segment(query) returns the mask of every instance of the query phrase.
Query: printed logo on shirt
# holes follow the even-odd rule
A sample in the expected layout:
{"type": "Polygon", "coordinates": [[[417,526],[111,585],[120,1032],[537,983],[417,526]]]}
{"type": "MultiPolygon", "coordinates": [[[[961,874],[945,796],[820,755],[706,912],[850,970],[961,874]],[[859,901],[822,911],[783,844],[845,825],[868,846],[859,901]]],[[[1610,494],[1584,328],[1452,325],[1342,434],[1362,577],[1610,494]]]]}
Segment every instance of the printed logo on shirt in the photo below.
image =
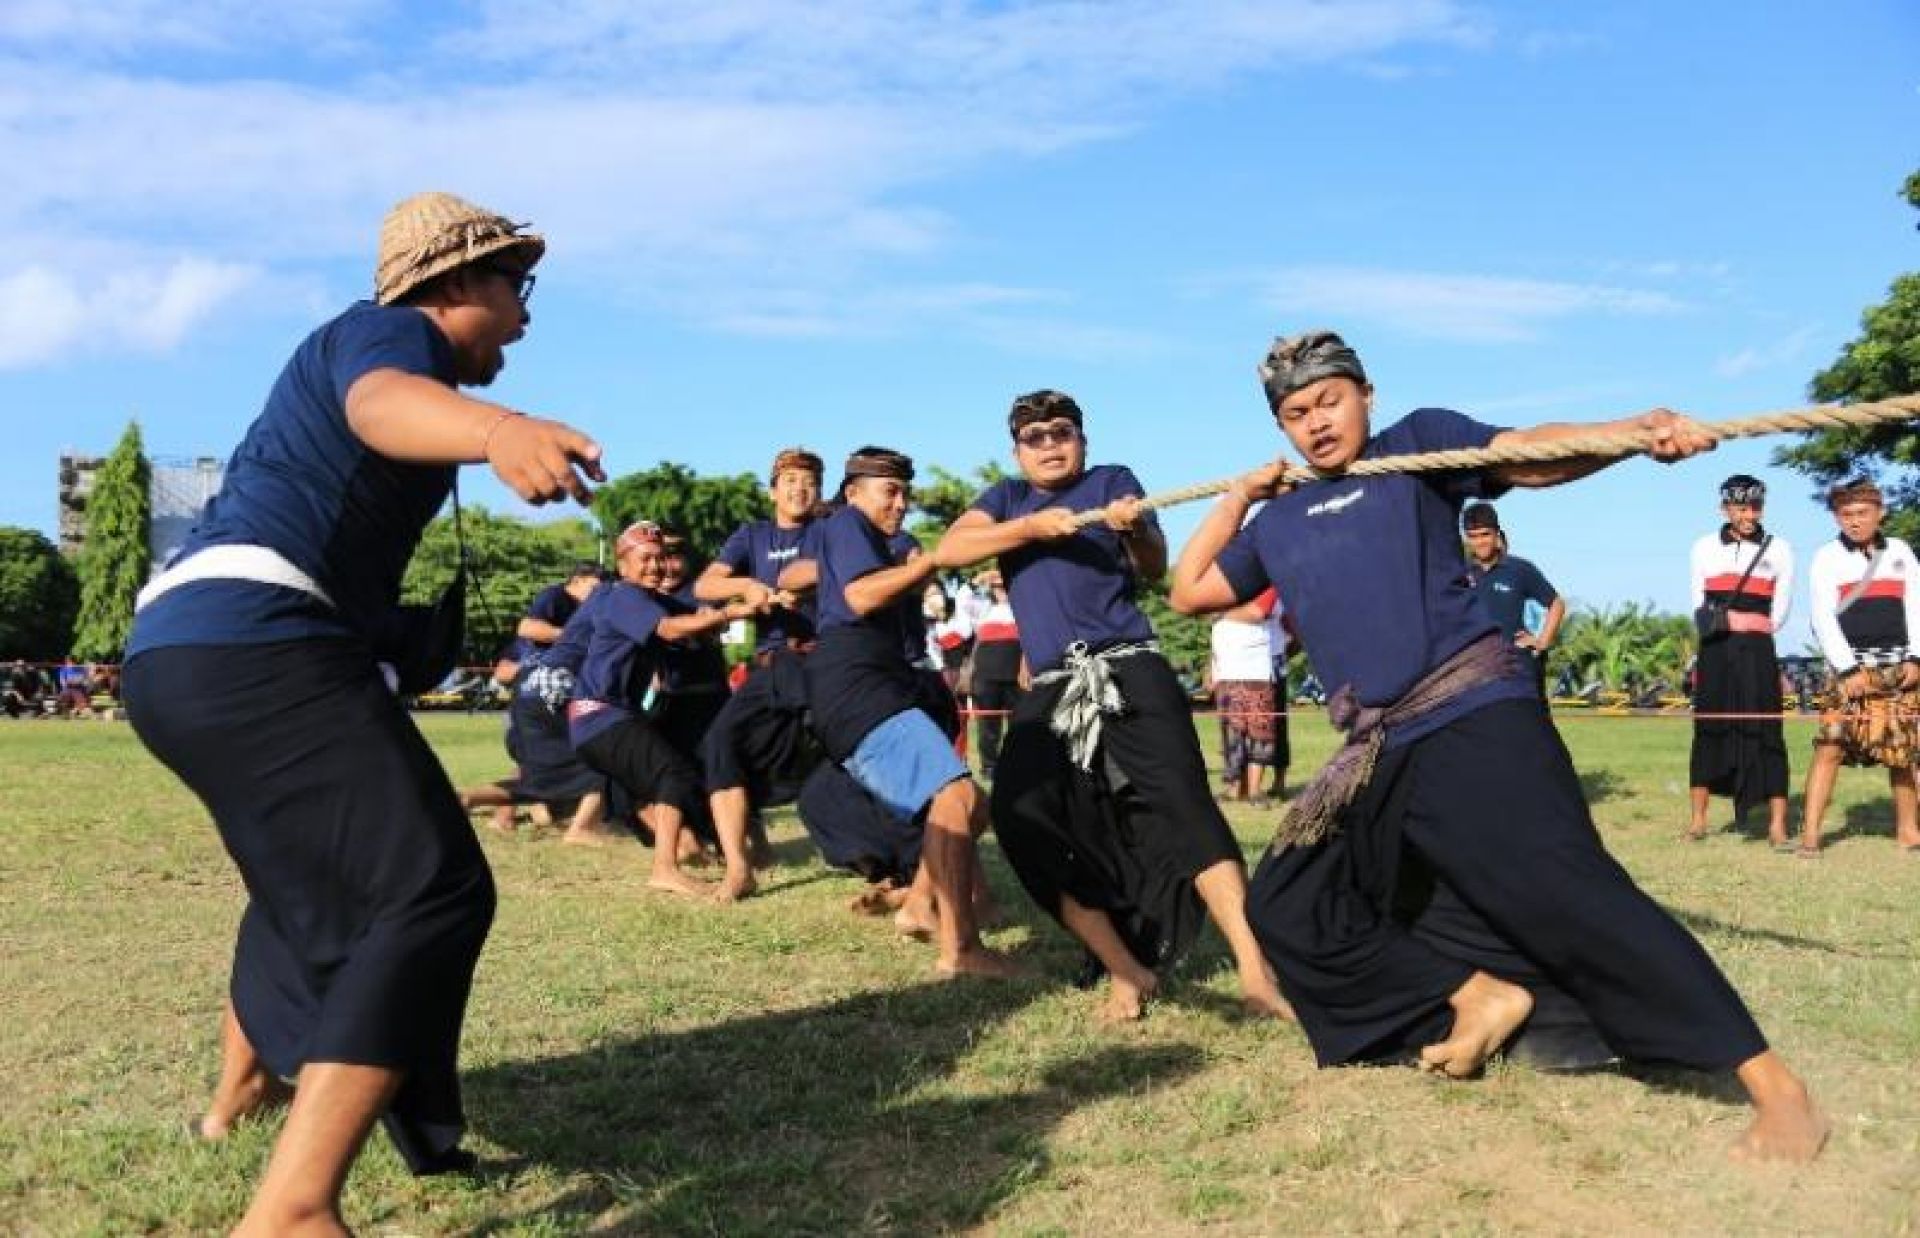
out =
{"type": "Polygon", "coordinates": [[[1362,498],[1365,493],[1365,488],[1361,487],[1343,496],[1314,504],[1307,509],[1306,515],[1310,517],[1326,514],[1337,515],[1362,498]]]}
{"type": "Polygon", "coordinates": [[[798,545],[781,549],[769,549],[765,555],[768,560],[778,562],[789,560],[797,556],[799,549],[798,545]]]}

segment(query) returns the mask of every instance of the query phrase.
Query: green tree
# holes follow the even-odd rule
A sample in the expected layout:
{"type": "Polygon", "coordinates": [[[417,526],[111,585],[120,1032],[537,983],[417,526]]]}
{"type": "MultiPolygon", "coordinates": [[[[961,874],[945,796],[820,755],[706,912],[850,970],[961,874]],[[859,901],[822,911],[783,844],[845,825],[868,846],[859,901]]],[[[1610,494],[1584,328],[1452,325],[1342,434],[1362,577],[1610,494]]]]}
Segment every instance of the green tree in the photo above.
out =
{"type": "Polygon", "coordinates": [[[16,527],[0,527],[0,659],[58,660],[72,648],[73,626],[78,607],[78,583],[73,568],[46,537],[35,531],[16,527]]]}
{"type": "Polygon", "coordinates": [[[120,441],[97,474],[86,508],[86,535],[77,566],[80,598],[72,651],[76,659],[113,661],[121,657],[132,622],[137,594],[149,577],[150,470],[137,422],[130,422],[120,441]]]}
{"type": "MultiPolygon", "coordinates": [[[[1920,535],[1920,465],[1920,439],[1910,424],[1897,423],[1872,427],[1846,427],[1815,432],[1774,453],[1773,461],[1811,477],[1821,489],[1858,474],[1878,477],[1889,506],[1887,532],[1911,540],[1920,535]]],[[[1814,376],[1809,386],[1814,399],[1861,402],[1920,392],[1920,271],[1896,277],[1885,301],[1864,311],[1861,335],[1844,346],[1837,360],[1814,376]]],[[[1907,178],[1903,190],[1906,201],[1920,210],[1920,171],[1907,178]]]]}
{"type": "Polygon", "coordinates": [[[980,492],[1010,475],[1002,465],[993,460],[975,467],[970,477],[951,472],[938,465],[929,467],[930,480],[917,483],[914,489],[914,514],[908,528],[924,547],[931,548],[949,526],[967,510],[980,492]]]}
{"type": "Polygon", "coordinates": [[[1596,684],[1609,691],[1643,691],[1663,682],[1671,691],[1682,691],[1687,663],[1695,651],[1695,631],[1690,617],[1659,612],[1650,604],[1627,603],[1615,608],[1574,607],[1556,642],[1550,665],[1556,675],[1559,668],[1570,667],[1581,685],[1596,684]]]}
{"type": "Polygon", "coordinates": [[[664,462],[649,470],[627,474],[599,488],[592,509],[609,545],[628,524],[643,517],[684,534],[688,542],[690,570],[696,572],[740,524],[772,515],[764,484],[752,474],[712,477],[700,476],[681,463],[664,462]]]}
{"type": "Polygon", "coordinates": [[[1184,615],[1173,609],[1168,601],[1169,585],[1164,581],[1140,589],[1137,601],[1151,623],[1166,659],[1175,670],[1197,684],[1205,677],[1211,655],[1211,621],[1209,617],[1184,615]]]}
{"type": "MultiPolygon", "coordinates": [[[[596,559],[597,533],[588,521],[577,518],[535,523],[472,506],[462,508],[464,532],[475,571],[466,598],[466,662],[487,663],[511,637],[531,598],[541,589],[566,579],[575,561],[596,559]]],[[[459,555],[451,516],[442,516],[429,523],[403,580],[402,600],[411,603],[431,602],[453,580],[459,555]]]]}

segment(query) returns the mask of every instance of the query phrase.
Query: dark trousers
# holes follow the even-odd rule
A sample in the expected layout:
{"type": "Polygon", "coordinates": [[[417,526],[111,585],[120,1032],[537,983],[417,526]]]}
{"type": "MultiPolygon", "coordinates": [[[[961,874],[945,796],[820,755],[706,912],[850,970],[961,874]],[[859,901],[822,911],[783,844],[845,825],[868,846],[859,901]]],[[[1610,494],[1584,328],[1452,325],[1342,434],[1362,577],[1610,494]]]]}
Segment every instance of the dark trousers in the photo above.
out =
{"type": "Polygon", "coordinates": [[[1452,1021],[1447,999],[1476,969],[1505,970],[1473,947],[1490,934],[1576,1002],[1614,1051],[1632,1060],[1716,1071],[1738,1065],[1767,1047],[1735,991],[1697,941],[1642,891],[1603,848],[1588,811],[1569,755],[1538,701],[1509,701],[1487,706],[1384,756],[1373,780],[1332,836],[1314,845],[1267,855],[1250,884],[1248,917],[1322,1065],[1397,1058],[1444,1036],[1452,1021]],[[1414,919],[1396,901],[1410,854],[1447,891],[1441,912],[1414,919]]]}
{"type": "Polygon", "coordinates": [[[471,979],[495,909],[495,886],[471,825],[436,757],[361,647],[349,641],[313,640],[254,646],[160,648],[137,655],[126,667],[124,684],[130,720],[145,746],[184,781],[207,807],[250,895],[235,948],[231,996],[240,1025],[268,1068],[290,1078],[308,1061],[376,1066],[406,1072],[384,1122],[396,1145],[415,1172],[431,1172],[458,1144],[464,1123],[455,1063],[471,979]]]}

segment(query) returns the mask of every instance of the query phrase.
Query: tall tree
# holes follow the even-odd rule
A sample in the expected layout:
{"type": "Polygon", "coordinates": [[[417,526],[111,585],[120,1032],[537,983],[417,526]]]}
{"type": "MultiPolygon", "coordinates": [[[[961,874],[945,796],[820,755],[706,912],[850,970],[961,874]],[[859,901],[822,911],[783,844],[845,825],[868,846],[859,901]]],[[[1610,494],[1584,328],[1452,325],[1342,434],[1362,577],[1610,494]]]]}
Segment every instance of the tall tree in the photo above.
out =
{"type": "MultiPolygon", "coordinates": [[[[463,507],[464,532],[475,571],[466,598],[466,660],[476,664],[489,661],[511,637],[530,600],[541,588],[564,581],[576,561],[597,559],[597,533],[588,521],[577,518],[538,523],[489,512],[481,506],[463,507]]],[[[411,603],[432,602],[454,577],[459,551],[450,516],[434,519],[425,531],[403,581],[402,600],[411,603]]]]}
{"type": "Polygon", "coordinates": [[[752,474],[710,477],[700,476],[681,463],[663,462],[650,470],[627,474],[601,487],[594,501],[593,512],[609,545],[631,521],[646,518],[686,535],[691,570],[696,572],[740,524],[772,515],[764,484],[752,474]]]}
{"type": "MultiPolygon", "coordinates": [[[[1897,423],[1869,428],[1851,427],[1820,431],[1774,453],[1773,461],[1807,475],[1823,488],[1852,476],[1863,474],[1877,476],[1889,503],[1887,531],[1911,541],[1920,535],[1920,439],[1910,424],[1897,423]]],[[[1861,402],[1920,392],[1920,271],[1896,277],[1885,301],[1864,311],[1860,336],[1843,347],[1839,357],[1811,379],[1810,390],[1815,399],[1861,402]]],[[[1906,179],[1902,192],[1909,203],[1920,210],[1920,171],[1906,179]]]]}
{"type": "Polygon", "coordinates": [[[72,647],[73,624],[78,607],[78,584],[72,565],[60,554],[52,542],[36,531],[15,527],[0,527],[0,659],[58,660],[72,647]]]}
{"type": "Polygon", "coordinates": [[[130,422],[120,441],[97,473],[86,507],[86,534],[77,565],[80,599],[73,640],[73,656],[87,660],[119,660],[132,623],[137,593],[150,576],[150,469],[137,422],[130,422]]]}

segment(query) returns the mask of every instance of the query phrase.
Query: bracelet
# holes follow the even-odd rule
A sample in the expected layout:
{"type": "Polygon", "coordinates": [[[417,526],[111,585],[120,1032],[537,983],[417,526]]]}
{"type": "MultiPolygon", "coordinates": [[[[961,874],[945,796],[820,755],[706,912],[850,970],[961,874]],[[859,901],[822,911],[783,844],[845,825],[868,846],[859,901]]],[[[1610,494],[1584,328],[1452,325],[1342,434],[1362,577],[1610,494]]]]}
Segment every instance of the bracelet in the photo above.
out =
{"type": "Polygon", "coordinates": [[[483,461],[489,458],[490,445],[493,435],[507,419],[522,415],[513,410],[502,410],[489,426],[483,437],[481,450],[483,461]]]}

